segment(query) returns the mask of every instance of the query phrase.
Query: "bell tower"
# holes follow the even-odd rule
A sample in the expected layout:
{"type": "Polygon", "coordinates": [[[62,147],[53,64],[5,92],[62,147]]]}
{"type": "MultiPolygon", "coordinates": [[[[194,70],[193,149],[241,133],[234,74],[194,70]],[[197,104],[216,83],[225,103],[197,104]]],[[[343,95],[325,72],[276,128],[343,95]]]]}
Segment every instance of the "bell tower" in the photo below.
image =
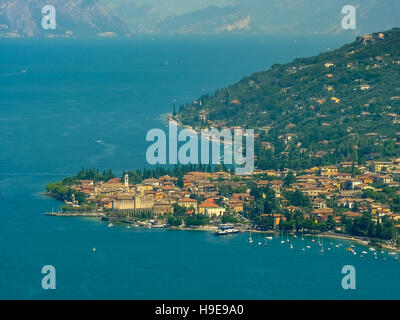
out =
{"type": "Polygon", "coordinates": [[[129,175],[127,171],[125,171],[124,174],[124,183],[125,187],[129,187],[129,175]]]}

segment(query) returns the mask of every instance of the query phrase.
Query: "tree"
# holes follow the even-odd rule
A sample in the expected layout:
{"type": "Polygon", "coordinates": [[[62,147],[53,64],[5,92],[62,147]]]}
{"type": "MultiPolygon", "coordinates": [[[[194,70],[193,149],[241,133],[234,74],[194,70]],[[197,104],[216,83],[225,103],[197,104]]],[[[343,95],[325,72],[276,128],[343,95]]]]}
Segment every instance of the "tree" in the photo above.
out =
{"type": "Polygon", "coordinates": [[[285,178],[284,179],[284,185],[285,187],[289,187],[292,183],[296,182],[296,178],[293,173],[293,171],[289,171],[289,172],[285,178]]]}

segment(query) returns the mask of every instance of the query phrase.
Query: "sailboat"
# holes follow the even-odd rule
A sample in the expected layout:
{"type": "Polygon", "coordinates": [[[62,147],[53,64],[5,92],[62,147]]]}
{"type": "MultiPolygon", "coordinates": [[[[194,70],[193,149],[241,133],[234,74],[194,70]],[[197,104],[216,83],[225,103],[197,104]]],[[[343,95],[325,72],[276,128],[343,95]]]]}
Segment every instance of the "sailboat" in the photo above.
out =
{"type": "Polygon", "coordinates": [[[267,246],[267,238],[265,235],[264,242],[264,246],[267,246]]]}
{"type": "Polygon", "coordinates": [[[112,220],[111,219],[112,215],[110,213],[110,217],[108,227],[113,227],[112,220]]]}
{"type": "Polygon", "coordinates": [[[287,230],[287,237],[286,242],[289,242],[289,235],[288,237],[289,233],[287,230]]]}
{"type": "Polygon", "coordinates": [[[250,243],[254,242],[253,241],[251,233],[251,229],[250,232],[250,233],[248,241],[250,243]]]}
{"type": "Polygon", "coordinates": [[[324,253],[323,242],[320,242],[321,248],[320,253],[323,254],[324,253]]]}

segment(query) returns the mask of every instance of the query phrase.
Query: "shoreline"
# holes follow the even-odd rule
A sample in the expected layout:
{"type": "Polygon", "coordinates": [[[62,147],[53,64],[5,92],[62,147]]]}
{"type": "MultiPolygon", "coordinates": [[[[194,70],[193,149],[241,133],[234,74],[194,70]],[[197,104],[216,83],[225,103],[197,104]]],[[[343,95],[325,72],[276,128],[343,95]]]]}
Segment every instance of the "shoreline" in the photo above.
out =
{"type": "MultiPolygon", "coordinates": [[[[308,233],[303,235],[306,237],[312,237],[314,236],[329,239],[345,240],[348,241],[353,242],[365,247],[371,247],[370,242],[372,239],[365,237],[363,238],[369,240],[364,240],[355,236],[340,234],[332,233],[328,233],[312,234],[308,233]]],[[[178,227],[174,226],[158,227],[156,226],[149,229],[159,229],[181,231],[192,231],[215,232],[218,230],[218,225],[205,225],[207,226],[195,227],[180,226],[178,227]]],[[[84,217],[99,218],[101,222],[103,215],[100,213],[95,213],[92,212],[88,213],[44,213],[48,216],[63,217],[84,217]]],[[[262,231],[260,230],[252,229],[241,226],[237,226],[240,233],[249,233],[251,232],[257,234],[277,234],[279,238],[281,235],[279,231],[269,230],[262,231]]],[[[380,249],[389,251],[400,252],[400,248],[396,248],[385,244],[384,243],[380,249]]],[[[121,224],[128,224],[131,222],[125,221],[116,221],[116,223],[121,224]]],[[[145,226],[138,226],[138,228],[148,228],[145,226]]],[[[291,236],[299,234],[297,233],[290,233],[291,236]]]]}
{"type": "Polygon", "coordinates": [[[234,146],[234,143],[223,140],[218,141],[218,140],[212,138],[212,136],[210,135],[205,136],[200,133],[202,132],[197,132],[194,128],[188,125],[184,125],[183,123],[176,119],[174,119],[172,114],[170,113],[168,113],[166,119],[169,122],[173,122],[179,127],[187,129],[191,131],[201,138],[204,138],[212,143],[219,143],[225,145],[225,144],[234,146]]]}

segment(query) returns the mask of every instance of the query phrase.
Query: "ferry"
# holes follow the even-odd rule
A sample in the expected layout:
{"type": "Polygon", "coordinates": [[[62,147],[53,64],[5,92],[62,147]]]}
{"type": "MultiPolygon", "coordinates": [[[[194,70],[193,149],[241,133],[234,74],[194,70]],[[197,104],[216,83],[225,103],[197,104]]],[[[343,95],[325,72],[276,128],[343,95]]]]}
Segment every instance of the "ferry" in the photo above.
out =
{"type": "Polygon", "coordinates": [[[225,235],[237,233],[239,232],[239,230],[234,228],[234,225],[230,224],[222,224],[218,226],[218,231],[214,234],[217,235],[225,235]]]}

